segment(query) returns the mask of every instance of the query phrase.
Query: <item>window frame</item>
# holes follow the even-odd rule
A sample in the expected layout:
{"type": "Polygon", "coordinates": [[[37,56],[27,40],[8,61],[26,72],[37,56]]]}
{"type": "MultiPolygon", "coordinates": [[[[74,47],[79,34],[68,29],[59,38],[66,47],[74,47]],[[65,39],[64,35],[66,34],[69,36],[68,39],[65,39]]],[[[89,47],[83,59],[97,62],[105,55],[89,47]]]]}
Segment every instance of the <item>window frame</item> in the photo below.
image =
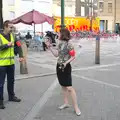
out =
{"type": "Polygon", "coordinates": [[[99,8],[101,11],[102,13],[104,10],[104,2],[100,1],[99,4],[99,8]]]}
{"type": "Polygon", "coordinates": [[[112,3],[108,3],[108,13],[112,13],[112,5],[113,7],[112,3]],[[110,5],[110,6],[109,7],[109,5],[110,5]]]}

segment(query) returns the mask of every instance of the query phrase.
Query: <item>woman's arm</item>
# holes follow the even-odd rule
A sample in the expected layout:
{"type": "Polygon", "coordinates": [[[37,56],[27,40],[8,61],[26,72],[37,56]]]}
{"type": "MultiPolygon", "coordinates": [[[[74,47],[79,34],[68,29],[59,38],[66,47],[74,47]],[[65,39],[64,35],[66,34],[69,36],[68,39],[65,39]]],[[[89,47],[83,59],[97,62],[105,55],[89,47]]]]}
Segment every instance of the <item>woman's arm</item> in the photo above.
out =
{"type": "Polygon", "coordinates": [[[51,46],[49,48],[52,53],[55,57],[58,57],[58,50],[54,48],[51,46]]]}
{"type": "Polygon", "coordinates": [[[65,66],[69,63],[73,61],[75,58],[75,56],[71,56],[71,58],[63,64],[65,64],[65,66]]]}
{"type": "Polygon", "coordinates": [[[68,60],[64,63],[64,67],[69,63],[73,61],[75,58],[75,51],[73,47],[71,46],[69,53],[70,57],[71,56],[69,60],[68,60]]]}
{"type": "Polygon", "coordinates": [[[48,49],[50,49],[50,50],[55,57],[58,57],[58,50],[52,47],[52,44],[50,44],[50,41],[45,42],[46,46],[47,44],[48,49]]]}

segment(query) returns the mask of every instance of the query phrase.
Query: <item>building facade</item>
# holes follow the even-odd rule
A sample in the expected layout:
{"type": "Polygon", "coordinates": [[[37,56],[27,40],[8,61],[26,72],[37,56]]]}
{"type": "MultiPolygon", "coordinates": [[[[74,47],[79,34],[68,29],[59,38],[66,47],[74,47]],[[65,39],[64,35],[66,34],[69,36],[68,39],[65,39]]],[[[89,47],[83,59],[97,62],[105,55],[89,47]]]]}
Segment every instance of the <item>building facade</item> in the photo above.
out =
{"type": "Polygon", "coordinates": [[[119,32],[120,26],[120,10],[119,8],[120,4],[120,0],[99,0],[98,3],[98,7],[99,11],[98,16],[99,16],[101,20],[101,25],[100,23],[101,32],[102,30],[105,31],[112,31],[119,32]]]}
{"type": "MultiPolygon", "coordinates": [[[[68,16],[71,17],[75,16],[75,0],[65,0],[65,16],[68,17],[68,16]]],[[[61,16],[61,0],[53,0],[53,5],[52,12],[53,16],[61,16]]]]}
{"type": "MultiPolygon", "coordinates": [[[[34,9],[38,11],[47,15],[52,16],[52,0],[3,0],[3,21],[7,20],[11,20],[18,17],[23,14],[28,12],[34,9]]],[[[36,30],[39,31],[46,31],[48,28],[48,30],[53,28],[51,27],[52,26],[47,23],[45,23],[41,26],[42,25],[36,25],[36,30]]],[[[17,26],[16,24],[17,29],[26,29],[24,30],[32,29],[33,27],[26,25],[22,24],[18,24],[17,26]]]]}
{"type": "Polygon", "coordinates": [[[119,32],[120,26],[120,10],[119,8],[120,4],[120,0],[76,0],[76,16],[84,16],[82,17],[87,16],[85,17],[90,16],[94,16],[94,15],[100,18],[100,29],[101,33],[103,31],[112,31],[119,32]]]}
{"type": "Polygon", "coordinates": [[[115,25],[114,27],[115,21],[115,2],[114,1],[116,0],[99,0],[98,3],[98,11],[99,9],[98,15],[100,19],[100,29],[101,33],[103,31],[114,31],[115,27],[114,29],[115,25]]]}
{"type": "Polygon", "coordinates": [[[7,20],[11,20],[11,19],[15,18],[15,13],[17,6],[14,5],[18,2],[19,4],[19,0],[3,0],[3,21],[7,20]]]}
{"type": "Polygon", "coordinates": [[[49,0],[3,0],[3,13],[4,17],[3,15],[4,20],[9,19],[10,19],[10,20],[15,18],[21,15],[22,15],[22,14],[34,9],[40,11],[42,13],[44,13],[48,15],[52,16],[52,0],[47,1],[49,0]]]}
{"type": "Polygon", "coordinates": [[[76,6],[75,13],[76,11],[76,16],[87,17],[85,16],[90,16],[94,15],[94,14],[98,8],[97,5],[97,3],[98,5],[97,0],[76,0],[76,6]]]}

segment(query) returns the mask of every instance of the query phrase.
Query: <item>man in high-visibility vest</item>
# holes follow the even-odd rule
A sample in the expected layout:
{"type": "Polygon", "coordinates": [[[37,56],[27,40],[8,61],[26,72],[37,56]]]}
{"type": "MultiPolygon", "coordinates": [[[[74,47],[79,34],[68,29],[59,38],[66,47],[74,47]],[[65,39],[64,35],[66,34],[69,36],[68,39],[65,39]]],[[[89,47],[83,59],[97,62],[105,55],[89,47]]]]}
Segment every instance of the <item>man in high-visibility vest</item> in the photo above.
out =
{"type": "Polygon", "coordinates": [[[19,60],[20,62],[24,60],[23,57],[22,48],[21,50],[21,45],[20,41],[16,40],[14,36],[11,31],[12,31],[12,27],[13,27],[11,22],[7,20],[7,21],[4,22],[3,27],[3,31],[4,32],[0,33],[0,109],[4,109],[5,108],[3,100],[4,100],[3,94],[4,88],[5,78],[7,74],[7,83],[8,97],[9,101],[18,102],[22,101],[20,100],[22,99],[20,99],[15,96],[14,89],[14,85],[15,67],[14,63],[15,65],[14,56],[14,45],[16,44],[18,46],[19,52],[19,60]]]}

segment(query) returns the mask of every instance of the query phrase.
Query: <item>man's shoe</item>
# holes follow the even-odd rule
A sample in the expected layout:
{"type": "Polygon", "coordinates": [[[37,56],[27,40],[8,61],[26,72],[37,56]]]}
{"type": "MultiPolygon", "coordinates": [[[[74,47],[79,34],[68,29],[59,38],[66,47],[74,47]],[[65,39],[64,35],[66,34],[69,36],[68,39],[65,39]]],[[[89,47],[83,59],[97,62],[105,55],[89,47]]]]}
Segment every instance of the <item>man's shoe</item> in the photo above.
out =
{"type": "Polygon", "coordinates": [[[10,98],[9,97],[9,101],[16,102],[21,102],[21,99],[20,99],[15,96],[14,96],[10,98]]]}
{"type": "Polygon", "coordinates": [[[0,100],[0,109],[5,109],[5,107],[3,103],[3,100],[0,100]]]}

